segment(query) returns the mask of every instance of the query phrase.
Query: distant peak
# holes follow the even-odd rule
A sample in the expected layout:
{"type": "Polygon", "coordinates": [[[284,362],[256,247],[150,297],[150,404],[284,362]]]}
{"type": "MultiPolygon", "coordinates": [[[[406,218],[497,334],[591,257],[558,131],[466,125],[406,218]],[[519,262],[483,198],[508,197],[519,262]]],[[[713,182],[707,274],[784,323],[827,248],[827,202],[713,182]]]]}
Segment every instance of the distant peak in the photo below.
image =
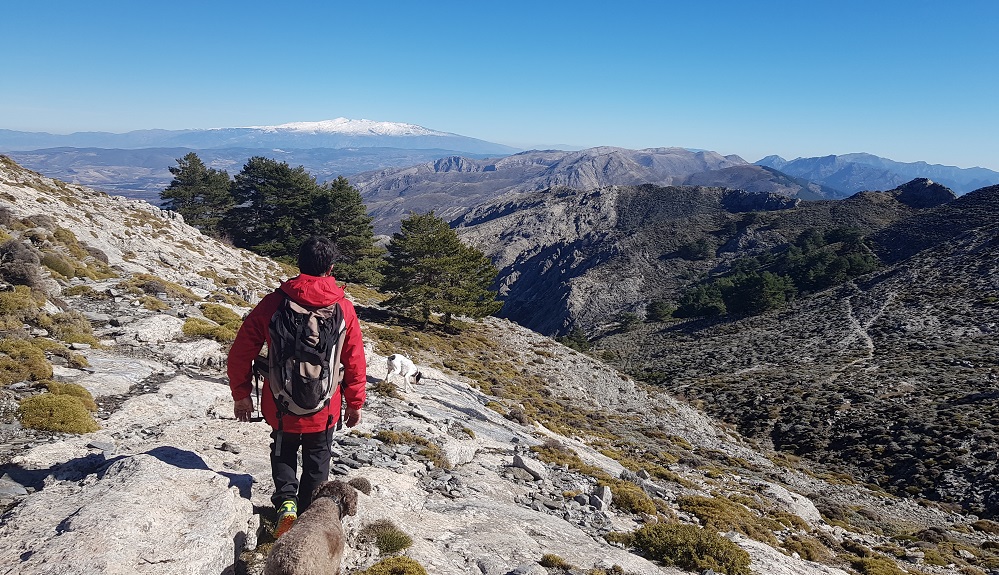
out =
{"type": "Polygon", "coordinates": [[[375,121],[364,119],[355,120],[341,117],[335,119],[309,122],[294,122],[271,126],[250,126],[246,128],[261,130],[269,132],[298,132],[316,134],[322,133],[356,135],[399,136],[445,136],[450,134],[425,128],[416,124],[375,121]]]}
{"type": "Polygon", "coordinates": [[[952,190],[927,178],[916,178],[890,191],[900,202],[915,208],[927,208],[947,203],[957,197],[952,190]]]}

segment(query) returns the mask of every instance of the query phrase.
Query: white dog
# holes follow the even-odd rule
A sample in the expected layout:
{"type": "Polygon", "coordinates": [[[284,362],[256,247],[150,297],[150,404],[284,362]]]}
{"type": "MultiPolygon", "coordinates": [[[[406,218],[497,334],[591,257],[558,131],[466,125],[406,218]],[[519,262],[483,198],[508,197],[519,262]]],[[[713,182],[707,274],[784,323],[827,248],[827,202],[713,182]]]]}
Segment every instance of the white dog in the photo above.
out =
{"type": "Polygon", "coordinates": [[[395,374],[403,375],[405,384],[405,392],[410,394],[411,390],[410,377],[417,384],[422,377],[421,371],[419,371],[411,360],[405,356],[400,354],[394,354],[387,357],[387,373],[384,381],[388,381],[391,376],[395,374]]]}

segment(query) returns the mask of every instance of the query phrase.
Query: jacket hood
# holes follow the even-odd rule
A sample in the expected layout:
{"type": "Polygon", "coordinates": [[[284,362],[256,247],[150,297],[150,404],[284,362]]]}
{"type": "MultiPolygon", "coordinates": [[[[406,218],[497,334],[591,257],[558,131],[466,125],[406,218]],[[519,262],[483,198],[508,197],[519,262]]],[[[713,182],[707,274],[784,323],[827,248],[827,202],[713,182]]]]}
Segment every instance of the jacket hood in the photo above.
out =
{"type": "Polygon", "coordinates": [[[331,276],[312,276],[304,274],[300,275],[283,282],[280,289],[296,302],[305,306],[316,307],[323,307],[331,305],[345,298],[345,291],[337,285],[335,278],[331,276]]]}

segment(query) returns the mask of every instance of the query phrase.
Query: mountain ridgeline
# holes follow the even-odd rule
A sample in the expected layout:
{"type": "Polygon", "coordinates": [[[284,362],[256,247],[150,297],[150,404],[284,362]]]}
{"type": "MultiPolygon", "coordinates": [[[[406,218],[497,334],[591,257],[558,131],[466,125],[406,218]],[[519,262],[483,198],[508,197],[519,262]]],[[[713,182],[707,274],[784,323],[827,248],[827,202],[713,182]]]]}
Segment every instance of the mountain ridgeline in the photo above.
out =
{"type": "Polygon", "coordinates": [[[715,152],[686,150],[682,148],[657,148],[634,150],[610,147],[600,147],[574,152],[552,151],[530,151],[499,159],[477,160],[459,157],[452,157],[405,168],[394,168],[358,174],[349,179],[360,189],[374,221],[376,231],[389,232],[407,211],[435,210],[444,217],[458,218],[481,204],[491,202],[504,195],[543,191],[552,188],[590,190],[613,185],[626,186],[648,184],[717,186],[794,198],[813,199],[842,196],[833,190],[783,174],[775,170],[750,164],[738,156],[723,156],[715,152]]]}
{"type": "Polygon", "coordinates": [[[755,164],[776,169],[786,174],[830,187],[848,194],[868,190],[881,190],[893,188],[915,178],[931,179],[961,194],[999,183],[999,172],[980,167],[964,168],[919,162],[906,163],[893,161],[870,154],[857,153],[807,158],[799,158],[789,161],[775,155],[767,156],[755,164]]]}

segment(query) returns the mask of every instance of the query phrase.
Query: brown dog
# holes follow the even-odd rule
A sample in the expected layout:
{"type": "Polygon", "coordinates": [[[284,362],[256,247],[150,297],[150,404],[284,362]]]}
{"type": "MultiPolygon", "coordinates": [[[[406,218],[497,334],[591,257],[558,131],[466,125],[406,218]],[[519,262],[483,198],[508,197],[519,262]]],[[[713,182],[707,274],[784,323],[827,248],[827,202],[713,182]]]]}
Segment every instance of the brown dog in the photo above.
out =
{"type": "MultiPolygon", "coordinates": [[[[351,480],[350,484],[336,480],[326,482],[315,489],[311,505],[274,544],[267,559],[263,575],[338,575],[345,545],[345,536],[342,524],[343,517],[356,515],[358,494],[352,484],[359,480],[351,480]]],[[[368,485],[367,480],[359,479],[368,485]]]]}

